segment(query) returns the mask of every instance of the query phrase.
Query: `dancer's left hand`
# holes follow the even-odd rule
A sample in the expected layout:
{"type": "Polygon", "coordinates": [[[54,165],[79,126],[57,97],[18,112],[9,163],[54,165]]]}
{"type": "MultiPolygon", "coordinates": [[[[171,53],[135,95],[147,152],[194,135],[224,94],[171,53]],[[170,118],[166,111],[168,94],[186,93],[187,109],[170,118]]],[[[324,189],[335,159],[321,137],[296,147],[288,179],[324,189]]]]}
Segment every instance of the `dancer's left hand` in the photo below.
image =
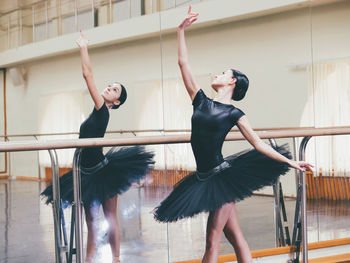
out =
{"type": "Polygon", "coordinates": [[[311,164],[304,161],[296,161],[290,160],[289,165],[294,168],[302,172],[305,172],[306,170],[313,171],[313,169],[311,169],[315,166],[311,164]]]}
{"type": "Polygon", "coordinates": [[[80,37],[77,41],[76,39],[76,42],[80,48],[87,48],[88,46],[88,41],[85,37],[82,31],[80,29],[80,37]]]}
{"type": "Polygon", "coordinates": [[[190,4],[187,14],[187,18],[184,19],[182,23],[178,26],[178,29],[183,30],[184,30],[188,27],[192,25],[198,18],[199,14],[197,13],[192,12],[192,7],[190,4]]]}

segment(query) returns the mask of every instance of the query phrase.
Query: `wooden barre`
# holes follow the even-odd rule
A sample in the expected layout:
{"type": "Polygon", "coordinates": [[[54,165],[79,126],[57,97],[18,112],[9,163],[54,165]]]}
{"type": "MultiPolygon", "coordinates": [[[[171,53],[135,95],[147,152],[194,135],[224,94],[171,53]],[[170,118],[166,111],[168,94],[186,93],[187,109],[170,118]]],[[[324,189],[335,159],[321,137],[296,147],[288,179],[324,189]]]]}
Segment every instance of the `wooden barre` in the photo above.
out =
{"type": "MultiPolygon", "coordinates": [[[[146,145],[163,144],[186,143],[190,142],[190,134],[186,135],[171,135],[126,137],[120,138],[100,138],[78,139],[55,140],[41,141],[26,141],[8,142],[0,143],[0,152],[27,151],[73,148],[90,147],[124,146],[129,145],[146,145]]],[[[291,138],[296,137],[319,136],[344,135],[350,135],[350,126],[346,127],[313,128],[282,129],[274,130],[256,131],[260,138],[264,139],[273,138],[291,138]]],[[[236,131],[237,132],[230,132],[225,139],[227,141],[236,141],[245,139],[240,132],[236,131]]]]}
{"type": "MultiPolygon", "coordinates": [[[[14,134],[0,135],[0,138],[21,137],[31,137],[50,136],[54,136],[73,135],[79,135],[79,132],[77,131],[75,132],[69,132],[49,133],[42,133],[22,134],[14,134]]],[[[167,132],[166,130],[154,129],[150,129],[148,130],[118,130],[106,131],[106,134],[110,134],[117,133],[121,134],[128,133],[137,133],[156,132],[163,132],[163,131],[167,132]]],[[[178,130],[173,130],[176,131],[178,130]]]]}
{"type": "MultiPolygon", "coordinates": [[[[187,133],[191,132],[191,129],[146,129],[144,130],[114,130],[106,131],[106,134],[113,134],[117,133],[121,134],[130,133],[140,133],[155,132],[162,133],[160,132],[171,133],[185,132],[187,133]]],[[[18,134],[14,134],[0,135],[0,138],[4,138],[27,137],[53,136],[74,135],[79,135],[78,131],[74,132],[68,132],[50,133],[46,133],[18,134]]],[[[303,129],[313,129],[313,127],[287,127],[283,128],[256,128],[253,130],[258,131],[264,131],[269,130],[273,131],[282,130],[287,130],[296,129],[294,130],[303,129]]],[[[238,131],[236,127],[231,130],[231,132],[238,131]]]]}

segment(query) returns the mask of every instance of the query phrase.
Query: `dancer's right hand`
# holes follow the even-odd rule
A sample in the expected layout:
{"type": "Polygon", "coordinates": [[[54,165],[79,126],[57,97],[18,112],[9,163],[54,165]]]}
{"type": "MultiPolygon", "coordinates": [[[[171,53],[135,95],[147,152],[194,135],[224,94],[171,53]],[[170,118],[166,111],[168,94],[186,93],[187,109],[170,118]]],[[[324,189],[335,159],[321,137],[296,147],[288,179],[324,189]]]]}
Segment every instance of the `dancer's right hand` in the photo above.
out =
{"type": "Polygon", "coordinates": [[[195,13],[191,11],[192,8],[190,4],[188,11],[187,15],[188,15],[186,19],[178,26],[178,29],[183,30],[192,25],[192,23],[194,23],[198,18],[199,13],[195,13]]]}
{"type": "Polygon", "coordinates": [[[294,168],[302,172],[305,172],[306,170],[311,171],[313,171],[314,165],[311,164],[304,161],[298,161],[290,160],[288,164],[293,168],[294,168]]]}
{"type": "Polygon", "coordinates": [[[80,48],[84,48],[88,47],[88,41],[85,37],[81,29],[80,31],[80,37],[77,41],[76,39],[76,42],[80,48]]]}

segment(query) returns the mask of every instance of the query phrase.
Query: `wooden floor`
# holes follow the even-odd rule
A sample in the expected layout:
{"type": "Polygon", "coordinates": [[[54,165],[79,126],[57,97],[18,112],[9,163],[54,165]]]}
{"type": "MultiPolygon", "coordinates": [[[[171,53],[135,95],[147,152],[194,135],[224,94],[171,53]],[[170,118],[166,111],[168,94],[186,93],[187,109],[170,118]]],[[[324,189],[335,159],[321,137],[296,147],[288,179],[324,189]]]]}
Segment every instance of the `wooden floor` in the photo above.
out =
{"type": "MultiPolygon", "coordinates": [[[[206,213],[193,218],[170,224],[161,224],[154,221],[151,211],[167,194],[165,188],[143,187],[132,189],[119,198],[118,211],[122,237],[121,250],[121,256],[122,262],[134,263],[151,262],[164,263],[198,258],[202,256],[205,243],[206,213]]],[[[53,224],[51,207],[44,205],[38,196],[45,186],[44,183],[32,181],[18,181],[0,180],[0,263],[49,263],[54,262],[53,224]]],[[[346,237],[350,237],[350,202],[338,201],[308,201],[308,227],[309,242],[346,237]]],[[[237,204],[241,227],[252,250],[264,249],[274,247],[273,216],[273,198],[269,197],[255,196],[237,204]]],[[[99,221],[101,227],[98,242],[99,249],[95,262],[111,262],[111,254],[105,235],[105,224],[102,214],[99,221]]],[[[295,201],[287,198],[286,203],[289,225],[293,223],[295,201]]],[[[233,249],[222,236],[220,255],[233,254],[233,249]]],[[[64,211],[68,230],[70,222],[70,208],[64,211]]],[[[84,240],[86,240],[86,229],[84,229],[84,240]]]]}
{"type": "Polygon", "coordinates": [[[349,263],[350,261],[350,253],[346,253],[346,254],[337,255],[335,256],[331,256],[314,259],[309,260],[309,263],[349,263]]]}

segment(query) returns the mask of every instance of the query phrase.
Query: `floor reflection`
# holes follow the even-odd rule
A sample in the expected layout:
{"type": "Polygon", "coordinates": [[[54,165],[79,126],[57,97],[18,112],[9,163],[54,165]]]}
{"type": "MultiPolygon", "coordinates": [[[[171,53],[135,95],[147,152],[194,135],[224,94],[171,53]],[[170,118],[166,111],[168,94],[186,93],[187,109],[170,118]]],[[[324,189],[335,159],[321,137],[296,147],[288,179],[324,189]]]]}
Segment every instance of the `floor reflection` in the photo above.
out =
{"type": "MultiPolygon", "coordinates": [[[[167,194],[165,189],[146,187],[133,188],[119,198],[118,216],[121,229],[121,262],[164,262],[198,258],[202,256],[205,242],[206,214],[168,225],[155,222],[152,215],[152,210],[167,194]]],[[[45,185],[37,182],[0,180],[0,237],[0,263],[54,262],[53,222],[51,206],[46,206],[38,197],[45,185]]],[[[350,202],[318,201],[308,201],[308,224],[309,242],[346,237],[350,237],[350,202]]],[[[273,198],[267,197],[255,196],[237,204],[237,208],[242,229],[252,250],[274,247],[273,216],[273,198]]],[[[95,261],[101,263],[111,262],[111,254],[106,233],[107,226],[101,209],[99,219],[100,229],[98,239],[98,251],[95,261]]],[[[291,233],[294,217],[295,200],[286,198],[286,206],[291,233]]],[[[220,255],[234,253],[231,247],[222,236],[220,255]]],[[[64,210],[67,231],[69,232],[70,224],[71,208],[64,210]]],[[[84,225],[84,240],[86,240],[87,229],[84,225]]]]}

